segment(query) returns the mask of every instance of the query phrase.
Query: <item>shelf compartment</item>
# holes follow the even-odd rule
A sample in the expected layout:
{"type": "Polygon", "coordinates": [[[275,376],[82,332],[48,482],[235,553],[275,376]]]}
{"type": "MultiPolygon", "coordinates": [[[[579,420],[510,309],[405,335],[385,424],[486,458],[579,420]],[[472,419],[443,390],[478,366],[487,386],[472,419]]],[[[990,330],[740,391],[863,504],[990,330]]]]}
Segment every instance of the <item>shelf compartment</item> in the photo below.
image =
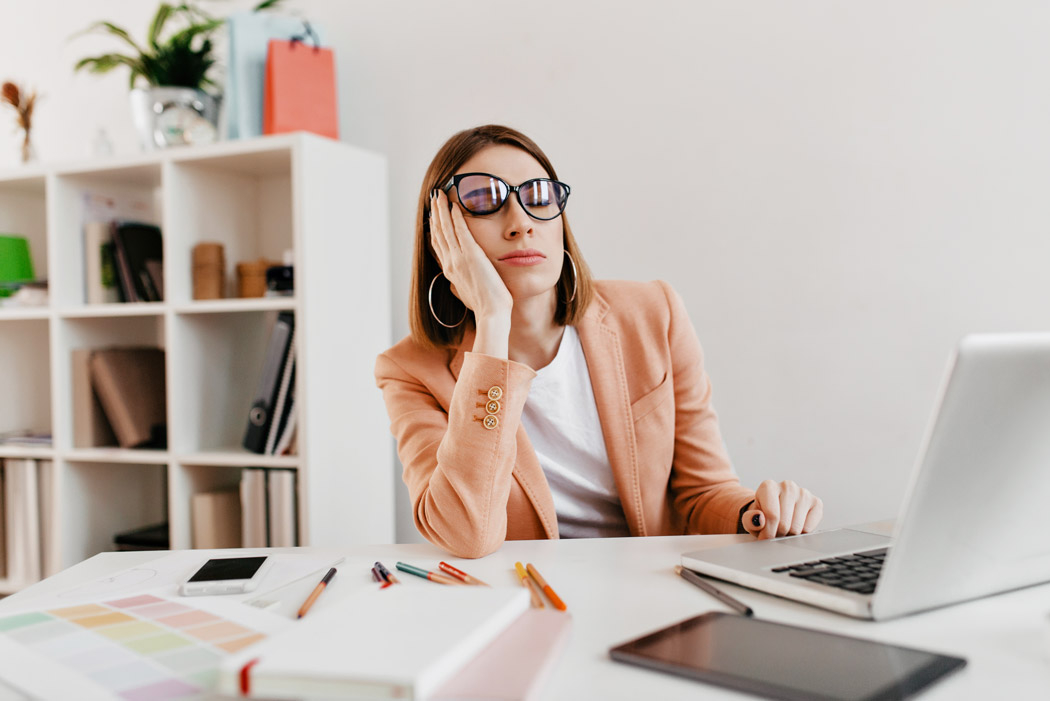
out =
{"type": "Polygon", "coordinates": [[[167,165],[165,184],[169,206],[164,228],[172,233],[171,240],[180,244],[166,249],[165,287],[169,299],[180,305],[192,301],[192,249],[200,242],[214,242],[222,245],[226,267],[226,298],[236,295],[236,264],[265,258],[280,264],[285,251],[293,250],[292,153],[290,148],[173,161],[167,165]]]}
{"type": "MultiPolygon", "coordinates": [[[[174,321],[170,393],[171,425],[176,428],[170,438],[171,451],[179,455],[214,452],[235,456],[243,439],[251,406],[257,389],[272,328],[277,316],[277,311],[253,311],[216,314],[193,314],[177,316],[174,321]],[[224,391],[216,392],[215,387],[222,387],[224,391]]],[[[244,456],[254,455],[245,451],[244,456]]]]}
{"type": "MultiPolygon", "coordinates": [[[[58,355],[55,369],[58,386],[64,389],[65,395],[61,397],[60,407],[55,417],[54,430],[56,447],[65,448],[73,446],[74,425],[73,406],[73,351],[77,349],[98,349],[122,347],[154,347],[165,349],[165,317],[151,314],[144,316],[97,317],[93,316],[68,318],[59,326],[59,336],[55,344],[55,351],[58,355]]],[[[165,384],[166,393],[170,396],[170,372],[166,371],[165,384]]]]}
{"type": "Polygon", "coordinates": [[[60,518],[59,545],[62,566],[69,566],[101,552],[114,551],[113,536],[127,530],[169,521],[167,490],[167,465],[145,462],[99,462],[70,459],[63,462],[57,496],[56,511],[60,518]]]}
{"type": "Polygon", "coordinates": [[[0,235],[11,235],[23,237],[27,240],[36,280],[49,278],[48,267],[49,252],[47,242],[46,176],[40,175],[26,176],[0,177],[0,235]]]}
{"type": "Polygon", "coordinates": [[[51,391],[52,381],[49,364],[50,331],[48,320],[8,320],[0,326],[0,387],[4,388],[5,401],[0,402],[0,434],[24,431],[47,433],[52,431],[51,391]]]}
{"type": "Polygon", "coordinates": [[[48,212],[53,230],[53,243],[64,251],[51,273],[51,302],[61,308],[86,306],[85,276],[84,224],[88,220],[117,218],[161,225],[163,216],[161,177],[162,168],[160,163],[141,163],[100,169],[82,170],[72,169],[61,171],[54,177],[48,201],[48,212]]]}
{"type": "Polygon", "coordinates": [[[239,490],[241,475],[241,467],[209,463],[188,462],[180,460],[177,469],[173,471],[169,486],[171,491],[173,508],[171,525],[172,549],[184,549],[193,547],[192,531],[193,527],[192,508],[192,499],[195,494],[227,489],[239,490]]]}

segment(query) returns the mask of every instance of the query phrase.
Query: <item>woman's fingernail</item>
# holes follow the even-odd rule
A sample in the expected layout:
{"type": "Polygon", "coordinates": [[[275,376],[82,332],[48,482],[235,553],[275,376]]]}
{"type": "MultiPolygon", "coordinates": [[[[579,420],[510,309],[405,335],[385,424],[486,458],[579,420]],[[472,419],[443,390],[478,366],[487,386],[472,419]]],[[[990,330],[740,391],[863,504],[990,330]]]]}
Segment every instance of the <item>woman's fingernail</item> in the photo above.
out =
{"type": "Polygon", "coordinates": [[[753,526],[757,527],[761,527],[762,521],[761,514],[755,514],[752,519],[753,526]]]}

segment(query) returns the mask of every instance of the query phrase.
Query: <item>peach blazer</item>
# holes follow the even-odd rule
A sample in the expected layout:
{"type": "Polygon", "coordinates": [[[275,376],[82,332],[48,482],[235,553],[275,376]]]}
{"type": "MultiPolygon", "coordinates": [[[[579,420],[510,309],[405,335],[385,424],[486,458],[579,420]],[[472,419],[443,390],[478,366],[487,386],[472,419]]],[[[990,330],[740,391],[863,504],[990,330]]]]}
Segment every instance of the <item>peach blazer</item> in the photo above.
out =
{"type": "MultiPolygon", "coordinates": [[[[595,297],[576,328],[586,357],[611,467],[632,536],[737,532],[742,508],[755,497],[753,491],[739,485],[722,442],[699,342],[679,295],[665,282],[597,281],[595,297]]],[[[481,557],[494,551],[507,539],[558,538],[558,524],[550,488],[519,418],[535,372],[524,364],[470,352],[475,334],[469,330],[458,348],[424,350],[407,337],[377,358],[375,376],[385,400],[419,531],[430,541],[459,557],[481,557]]]]}

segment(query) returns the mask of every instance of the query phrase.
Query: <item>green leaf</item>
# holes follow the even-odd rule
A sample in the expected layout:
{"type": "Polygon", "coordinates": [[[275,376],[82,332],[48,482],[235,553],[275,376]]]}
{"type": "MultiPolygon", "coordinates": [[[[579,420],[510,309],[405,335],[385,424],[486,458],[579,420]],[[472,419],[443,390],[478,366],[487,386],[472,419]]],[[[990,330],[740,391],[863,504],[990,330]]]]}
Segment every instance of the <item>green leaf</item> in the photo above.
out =
{"type": "Polygon", "coordinates": [[[144,53],[143,49],[134,41],[126,30],[114,24],[105,21],[101,21],[92,25],[85,30],[85,33],[90,32],[108,33],[118,37],[126,42],[139,53],[144,53]]]}
{"type": "Polygon", "coordinates": [[[84,58],[77,63],[74,70],[78,71],[86,68],[89,72],[97,74],[105,74],[118,67],[125,66],[130,69],[130,87],[134,87],[136,78],[144,73],[144,66],[142,62],[129,56],[114,53],[93,57],[84,58]]]}
{"type": "Polygon", "coordinates": [[[75,70],[80,70],[86,68],[93,73],[104,74],[115,68],[122,66],[127,66],[135,70],[139,70],[141,64],[131,57],[113,53],[81,59],[75,66],[75,70]]]}
{"type": "Polygon", "coordinates": [[[208,35],[224,24],[224,20],[211,19],[199,24],[195,24],[187,27],[174,35],[170,41],[175,42],[184,43],[188,46],[197,35],[208,35]]]}
{"type": "Polygon", "coordinates": [[[173,13],[174,8],[170,4],[162,3],[158,8],[150,26],[147,39],[150,44],[155,48],[158,46],[157,41],[164,25],[168,19],[173,13]]]}
{"type": "Polygon", "coordinates": [[[284,0],[264,0],[253,8],[253,12],[262,11],[275,8],[279,6],[284,0]]]}

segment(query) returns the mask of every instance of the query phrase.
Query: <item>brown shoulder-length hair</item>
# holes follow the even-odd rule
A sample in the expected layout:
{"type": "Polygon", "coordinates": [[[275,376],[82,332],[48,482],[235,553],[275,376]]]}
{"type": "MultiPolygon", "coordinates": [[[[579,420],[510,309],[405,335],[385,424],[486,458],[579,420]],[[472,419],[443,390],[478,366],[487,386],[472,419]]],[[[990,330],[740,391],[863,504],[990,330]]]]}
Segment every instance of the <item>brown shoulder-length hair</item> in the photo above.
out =
{"type": "MultiPolygon", "coordinates": [[[[497,125],[484,125],[462,131],[451,137],[438,151],[427,170],[420,189],[415,226],[415,246],[410,298],[410,327],[413,340],[424,347],[430,348],[455,346],[462,340],[464,329],[474,323],[473,312],[468,309],[452,294],[448,283],[443,279],[434,284],[432,301],[434,311],[445,324],[455,324],[462,318],[464,322],[452,328],[445,327],[434,318],[428,299],[431,283],[441,270],[430,243],[429,218],[430,193],[433,189],[443,187],[462,165],[484,148],[493,145],[509,145],[525,151],[539,162],[551,179],[558,179],[551,162],[536,143],[523,134],[511,128],[497,125]]],[[[568,256],[564,257],[561,275],[556,285],[557,306],[553,320],[560,325],[577,324],[593,296],[593,280],[563,212],[564,245],[575,264],[575,277],[568,256]]]]}

